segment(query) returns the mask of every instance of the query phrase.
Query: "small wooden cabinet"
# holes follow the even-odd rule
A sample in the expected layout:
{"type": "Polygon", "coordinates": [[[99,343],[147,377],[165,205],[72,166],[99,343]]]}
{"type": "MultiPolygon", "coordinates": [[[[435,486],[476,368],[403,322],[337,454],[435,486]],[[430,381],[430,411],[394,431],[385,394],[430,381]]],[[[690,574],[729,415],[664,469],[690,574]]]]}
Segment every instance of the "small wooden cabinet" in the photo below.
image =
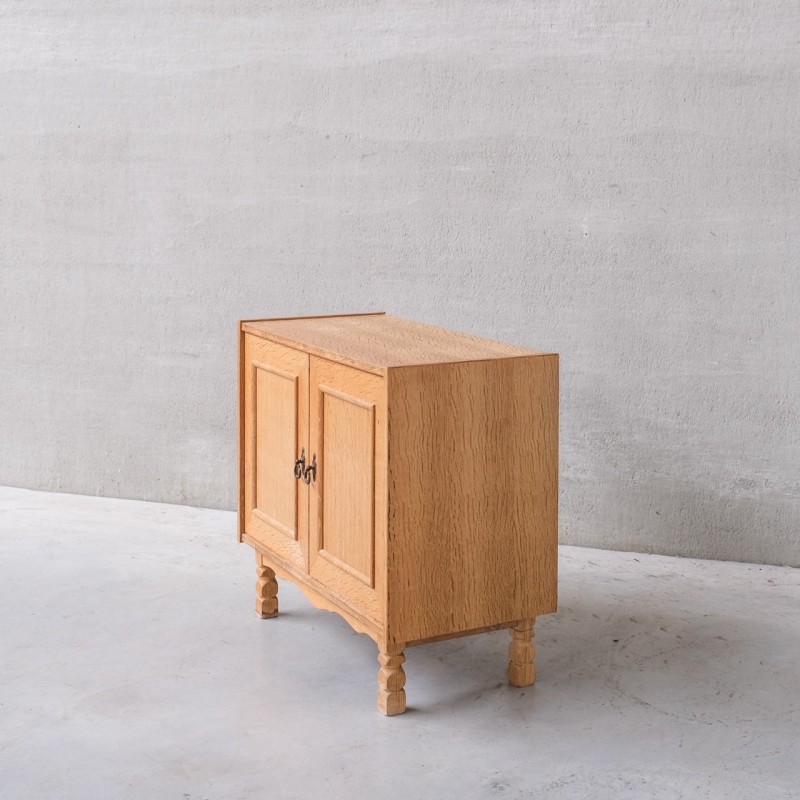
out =
{"type": "Polygon", "coordinates": [[[557,610],[558,356],[477,338],[383,314],[360,315],[245,321],[240,324],[240,476],[239,539],[255,547],[258,574],[256,611],[264,618],[278,615],[276,576],[294,581],[316,606],[339,613],[356,630],[374,638],[379,648],[378,707],[389,716],[405,711],[404,650],[407,646],[500,628],[511,628],[509,681],[523,687],[535,682],[533,628],[535,617],[557,610]]]}

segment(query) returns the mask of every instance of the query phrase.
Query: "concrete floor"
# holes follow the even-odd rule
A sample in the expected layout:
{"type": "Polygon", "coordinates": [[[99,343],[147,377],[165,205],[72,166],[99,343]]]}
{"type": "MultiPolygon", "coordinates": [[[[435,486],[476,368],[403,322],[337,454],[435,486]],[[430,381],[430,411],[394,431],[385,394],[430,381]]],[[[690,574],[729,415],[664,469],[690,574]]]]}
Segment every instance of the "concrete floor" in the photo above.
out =
{"type": "Polygon", "coordinates": [[[539,679],[534,689],[516,690],[505,684],[506,631],[410,649],[407,654],[409,713],[388,719],[375,712],[376,647],[334,615],[314,609],[294,587],[281,581],[281,618],[262,621],[253,612],[254,561],[250,548],[235,543],[233,513],[0,488],[0,794],[3,798],[219,800],[242,798],[523,798],[625,800],[636,798],[797,798],[800,794],[800,571],[784,568],[690,560],[564,547],[561,551],[561,611],[537,623],[539,679]]]}

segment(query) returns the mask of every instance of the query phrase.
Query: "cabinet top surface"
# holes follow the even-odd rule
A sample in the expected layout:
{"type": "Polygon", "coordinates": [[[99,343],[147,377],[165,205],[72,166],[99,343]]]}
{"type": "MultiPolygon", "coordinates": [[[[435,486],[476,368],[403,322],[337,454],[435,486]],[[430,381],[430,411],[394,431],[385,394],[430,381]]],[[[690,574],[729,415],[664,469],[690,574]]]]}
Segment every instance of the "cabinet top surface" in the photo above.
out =
{"type": "Polygon", "coordinates": [[[534,350],[481,338],[385,314],[380,313],[336,316],[246,321],[242,322],[242,330],[289,346],[296,347],[332,360],[345,361],[381,374],[389,367],[482,360],[545,354],[534,350]]]}

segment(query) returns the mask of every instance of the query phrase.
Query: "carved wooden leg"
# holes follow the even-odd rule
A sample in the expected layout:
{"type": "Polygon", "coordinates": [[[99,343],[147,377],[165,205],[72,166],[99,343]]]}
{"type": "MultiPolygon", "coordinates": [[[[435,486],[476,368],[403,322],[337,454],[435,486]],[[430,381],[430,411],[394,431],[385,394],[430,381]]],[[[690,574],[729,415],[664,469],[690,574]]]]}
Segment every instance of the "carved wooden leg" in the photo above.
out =
{"type": "Polygon", "coordinates": [[[509,652],[508,678],[511,685],[519,687],[534,685],[536,675],[535,670],[535,648],[533,643],[535,619],[528,619],[520,622],[510,629],[511,637],[509,652]]]}
{"type": "Polygon", "coordinates": [[[405,645],[402,643],[384,645],[377,660],[381,666],[378,675],[379,690],[378,695],[378,710],[388,716],[397,715],[406,711],[406,695],[404,689],[406,678],[402,665],[405,660],[403,652],[405,645]]]}
{"type": "Polygon", "coordinates": [[[274,571],[265,563],[260,553],[256,552],[257,569],[258,579],[256,586],[257,597],[256,602],[256,611],[261,618],[272,618],[278,616],[278,585],[274,571]]]}

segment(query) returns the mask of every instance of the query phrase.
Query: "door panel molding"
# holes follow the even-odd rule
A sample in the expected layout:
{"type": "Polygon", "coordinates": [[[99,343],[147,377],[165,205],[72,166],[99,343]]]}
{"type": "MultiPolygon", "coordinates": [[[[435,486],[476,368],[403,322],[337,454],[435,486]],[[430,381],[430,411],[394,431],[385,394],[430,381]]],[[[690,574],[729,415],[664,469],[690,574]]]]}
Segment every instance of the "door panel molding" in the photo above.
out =
{"type": "Polygon", "coordinates": [[[384,611],[386,514],[385,483],[386,464],[381,455],[385,450],[385,381],[380,377],[348,366],[312,356],[310,368],[310,452],[318,457],[317,481],[310,486],[309,505],[309,562],[311,575],[327,585],[346,603],[380,619],[384,611]]]}
{"type": "Polygon", "coordinates": [[[374,559],[371,571],[372,575],[368,575],[360,571],[356,568],[339,558],[329,551],[323,548],[318,551],[317,555],[327,561],[335,567],[353,576],[370,588],[374,588],[374,559]]]}
{"type": "Polygon", "coordinates": [[[245,463],[244,473],[249,479],[244,486],[244,532],[281,558],[301,569],[308,570],[308,495],[295,479],[293,473],[294,461],[308,442],[308,406],[309,358],[307,354],[245,333],[241,367],[243,380],[243,452],[245,463]]]}
{"type": "Polygon", "coordinates": [[[263,522],[280,531],[290,538],[296,540],[298,537],[298,533],[297,529],[291,529],[279,521],[265,513],[256,507],[251,510],[251,514],[263,522]]]}
{"type": "MultiPolygon", "coordinates": [[[[252,392],[251,405],[255,435],[253,441],[254,448],[253,495],[255,502],[253,513],[269,524],[294,539],[298,539],[298,486],[292,475],[290,480],[288,471],[280,480],[284,467],[287,471],[295,458],[299,424],[298,413],[298,376],[253,360],[252,392]],[[276,377],[291,384],[290,397],[278,414],[272,412],[269,404],[266,410],[259,411],[260,373],[276,377]],[[269,447],[265,453],[264,464],[259,464],[260,438],[275,439],[275,431],[270,431],[271,426],[279,426],[283,428],[277,435],[284,439],[289,434],[290,445],[282,455],[282,462],[275,463],[269,447]],[[269,513],[272,503],[282,507],[278,515],[269,513]],[[294,424],[284,421],[288,418],[293,420],[294,424]]],[[[272,393],[267,385],[263,385],[264,402],[269,403],[268,396],[273,394],[277,403],[280,389],[273,383],[272,393]]]]}
{"type": "Polygon", "coordinates": [[[375,525],[374,490],[375,454],[375,403],[321,384],[318,389],[322,396],[319,433],[321,456],[326,466],[321,524],[319,530],[319,552],[369,586],[374,588],[374,547],[375,525]],[[329,428],[338,430],[329,436],[329,428]],[[349,409],[355,408],[355,416],[349,409]]]}

